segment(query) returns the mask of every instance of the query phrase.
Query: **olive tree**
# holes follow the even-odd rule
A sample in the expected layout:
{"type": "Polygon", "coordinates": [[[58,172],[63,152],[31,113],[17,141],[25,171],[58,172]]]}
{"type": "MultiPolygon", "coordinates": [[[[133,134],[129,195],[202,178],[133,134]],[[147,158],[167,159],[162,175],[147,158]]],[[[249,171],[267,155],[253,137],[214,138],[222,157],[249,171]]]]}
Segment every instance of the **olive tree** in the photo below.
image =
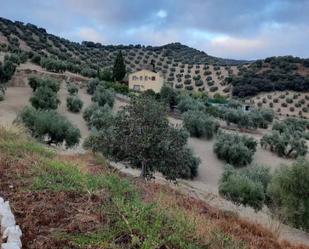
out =
{"type": "Polygon", "coordinates": [[[256,150],[257,142],[253,138],[246,136],[242,135],[232,134],[221,132],[217,138],[217,140],[214,146],[214,151],[219,159],[222,159],[236,167],[241,167],[251,163],[253,158],[253,156],[256,150]]]}
{"type": "Polygon", "coordinates": [[[261,146],[265,149],[268,149],[273,152],[282,157],[290,157],[295,158],[299,156],[305,156],[308,151],[308,145],[307,147],[305,136],[308,124],[306,120],[290,118],[281,122],[277,122],[273,125],[273,129],[271,133],[263,136],[260,142],[261,146]]]}
{"type": "Polygon", "coordinates": [[[88,107],[84,110],[83,116],[89,128],[93,129],[94,128],[98,130],[104,129],[109,127],[111,126],[113,121],[113,117],[114,117],[111,109],[109,105],[104,105],[103,107],[96,104],[93,104],[88,107]]]}
{"type": "Polygon", "coordinates": [[[146,178],[151,178],[156,171],[161,172],[167,179],[174,180],[178,178],[192,178],[196,176],[199,159],[194,156],[192,152],[187,146],[188,133],[182,129],[177,129],[170,125],[167,118],[167,114],[164,106],[151,97],[142,96],[133,98],[130,104],[116,114],[110,127],[93,132],[91,136],[85,141],[85,147],[97,151],[101,152],[108,157],[116,161],[120,161],[134,167],[141,169],[141,177],[146,178]]]}
{"type": "Polygon", "coordinates": [[[33,107],[34,107],[37,109],[57,109],[58,105],[60,104],[60,100],[58,98],[57,93],[47,86],[42,86],[38,88],[37,88],[33,95],[30,99],[30,101],[33,107]]]}
{"type": "Polygon", "coordinates": [[[28,80],[28,83],[34,92],[40,87],[47,87],[49,88],[56,93],[60,90],[60,82],[50,78],[42,78],[34,76],[30,76],[28,80]]]}
{"type": "Polygon", "coordinates": [[[73,83],[69,83],[67,86],[67,91],[68,91],[70,95],[77,95],[79,90],[78,86],[77,85],[73,83]]]}
{"type": "Polygon", "coordinates": [[[309,200],[308,202],[309,184],[308,180],[309,178],[309,161],[302,158],[300,159],[291,166],[284,165],[276,171],[268,188],[268,194],[272,202],[271,209],[278,214],[278,210],[282,214],[286,222],[296,227],[304,230],[309,232],[309,200]]]}
{"type": "Polygon", "coordinates": [[[200,101],[189,96],[181,96],[178,103],[177,107],[181,113],[183,113],[190,110],[203,110],[205,109],[205,105],[200,101]]]}
{"type": "Polygon", "coordinates": [[[99,85],[96,90],[93,96],[92,97],[92,101],[97,103],[99,106],[103,106],[106,104],[110,106],[111,107],[113,107],[115,99],[115,95],[114,91],[110,90],[111,89],[106,89],[103,85],[99,85]]]}
{"type": "Polygon", "coordinates": [[[67,107],[69,111],[76,113],[80,112],[83,106],[83,101],[77,96],[69,96],[69,98],[68,96],[66,100],[67,102],[67,107]]]}
{"type": "Polygon", "coordinates": [[[64,117],[60,115],[55,111],[51,110],[37,110],[32,107],[25,107],[19,115],[17,120],[25,125],[30,131],[32,136],[48,144],[55,144],[57,145],[65,143],[66,147],[70,148],[78,144],[81,135],[79,129],[74,126],[64,117]]]}
{"type": "Polygon", "coordinates": [[[266,200],[267,195],[266,193],[268,185],[271,179],[270,171],[269,168],[258,166],[256,166],[239,170],[235,170],[233,166],[229,165],[226,165],[223,173],[219,183],[219,193],[227,199],[230,200],[236,204],[241,204],[245,206],[249,206],[257,210],[261,210],[266,200]]]}
{"type": "Polygon", "coordinates": [[[188,130],[191,136],[200,137],[205,137],[209,139],[213,137],[216,132],[217,132],[219,127],[219,123],[212,117],[206,114],[202,111],[188,111],[183,114],[183,123],[184,127],[188,130]]]}

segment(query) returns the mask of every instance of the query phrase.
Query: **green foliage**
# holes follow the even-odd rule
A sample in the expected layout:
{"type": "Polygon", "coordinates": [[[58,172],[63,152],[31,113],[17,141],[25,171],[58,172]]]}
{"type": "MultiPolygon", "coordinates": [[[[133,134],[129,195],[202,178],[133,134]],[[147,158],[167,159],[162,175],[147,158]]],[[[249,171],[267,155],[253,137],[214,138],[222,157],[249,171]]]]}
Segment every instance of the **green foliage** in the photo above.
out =
{"type": "Polygon", "coordinates": [[[191,136],[200,137],[205,137],[209,139],[213,137],[216,133],[219,127],[219,123],[213,118],[209,116],[202,111],[188,111],[183,114],[183,123],[184,127],[188,130],[191,136]]]}
{"type": "Polygon", "coordinates": [[[201,111],[205,109],[205,105],[200,101],[189,96],[181,96],[179,101],[177,107],[181,113],[183,113],[190,110],[199,110],[201,111]]]}
{"type": "Polygon", "coordinates": [[[304,230],[308,232],[309,230],[309,201],[308,197],[309,189],[309,162],[304,159],[300,159],[291,166],[283,166],[278,170],[276,171],[270,184],[268,188],[268,193],[273,203],[272,207],[274,212],[278,212],[278,208],[285,219],[286,222],[296,227],[304,230]]]}
{"type": "Polygon", "coordinates": [[[67,91],[68,91],[70,95],[77,95],[79,90],[78,86],[77,85],[73,83],[69,83],[68,85],[67,83],[67,91]]]}
{"type": "Polygon", "coordinates": [[[168,105],[169,105],[170,108],[174,108],[177,104],[178,102],[177,98],[177,94],[176,90],[175,90],[171,87],[165,84],[166,85],[163,85],[160,91],[160,97],[162,101],[168,105]]]}
{"type": "Polygon", "coordinates": [[[104,70],[99,70],[98,72],[98,76],[99,80],[104,81],[112,81],[113,79],[113,75],[111,71],[107,69],[102,69],[104,70]]]}
{"type": "Polygon", "coordinates": [[[42,78],[34,76],[32,76],[28,78],[28,83],[30,87],[31,87],[33,91],[36,91],[37,88],[42,87],[47,87],[49,88],[56,93],[60,90],[60,82],[50,78],[42,78]]]}
{"type": "Polygon", "coordinates": [[[30,101],[33,107],[37,109],[57,109],[59,104],[60,104],[60,101],[57,96],[57,93],[47,86],[42,86],[38,88],[37,88],[33,95],[30,99],[30,101]]]}
{"type": "Polygon", "coordinates": [[[277,154],[282,157],[291,157],[295,158],[299,156],[304,156],[308,153],[308,148],[306,144],[305,136],[307,127],[308,125],[308,121],[299,119],[289,118],[280,123],[276,122],[273,126],[273,130],[272,133],[264,135],[260,142],[262,147],[276,153],[277,154]]]}
{"type": "Polygon", "coordinates": [[[118,112],[113,121],[111,126],[94,133],[89,137],[85,143],[86,148],[101,152],[114,160],[119,161],[127,162],[133,167],[142,168],[141,176],[148,178],[152,177],[153,173],[157,171],[161,172],[166,178],[173,180],[180,177],[185,178],[193,178],[197,173],[197,168],[199,161],[186,146],[188,135],[183,129],[179,130],[170,126],[165,111],[165,107],[152,98],[144,96],[131,99],[130,105],[125,107],[122,111],[118,112]]]}
{"type": "Polygon", "coordinates": [[[222,176],[220,180],[219,189],[219,193],[229,200],[237,204],[241,204],[245,206],[250,206],[256,210],[260,210],[263,206],[266,198],[266,193],[267,187],[271,179],[269,168],[255,166],[255,168],[248,168],[240,170],[235,170],[231,165],[227,165],[222,176]]]}
{"type": "Polygon", "coordinates": [[[87,93],[92,95],[92,93],[93,95],[95,91],[97,86],[100,84],[100,80],[97,78],[93,78],[89,80],[87,84],[87,93]]]}
{"type": "Polygon", "coordinates": [[[124,77],[126,73],[126,68],[124,62],[123,56],[121,50],[120,50],[117,55],[114,65],[113,70],[113,79],[117,81],[121,81],[124,77]]]}
{"type": "Polygon", "coordinates": [[[11,60],[7,59],[8,60],[4,60],[3,66],[1,62],[0,63],[0,85],[7,82],[11,79],[15,72],[16,68],[16,66],[11,60]]]}
{"type": "Polygon", "coordinates": [[[78,128],[74,127],[66,118],[58,114],[57,112],[48,110],[36,110],[31,107],[25,107],[19,115],[18,119],[30,130],[32,136],[40,140],[49,144],[61,144],[65,142],[66,147],[72,147],[79,143],[80,136],[80,132],[78,128]]]}
{"type": "Polygon", "coordinates": [[[219,159],[222,159],[236,167],[241,167],[251,163],[253,158],[253,156],[256,150],[257,142],[253,138],[245,136],[241,136],[236,134],[231,134],[222,132],[220,133],[214,146],[214,151],[217,155],[219,159]]]}
{"type": "Polygon", "coordinates": [[[69,98],[68,96],[66,100],[67,102],[67,107],[69,111],[76,113],[80,112],[81,108],[82,110],[83,105],[83,101],[77,96],[69,96],[69,98]]]}
{"type": "Polygon", "coordinates": [[[261,128],[267,128],[269,124],[273,121],[274,113],[271,109],[261,108],[253,110],[249,112],[244,112],[242,109],[238,108],[239,109],[231,108],[221,108],[221,113],[220,117],[224,119],[227,123],[229,126],[231,122],[232,123],[236,124],[239,128],[254,128],[252,129],[261,128]]]}
{"type": "Polygon", "coordinates": [[[92,101],[98,103],[99,106],[103,106],[107,104],[108,105],[111,107],[113,107],[115,99],[115,95],[114,91],[110,90],[111,89],[106,89],[104,86],[100,85],[96,88],[96,90],[93,96],[92,97],[92,101]]]}
{"type": "Polygon", "coordinates": [[[42,67],[49,71],[58,73],[62,73],[66,71],[66,63],[64,61],[56,59],[50,57],[48,58],[41,58],[40,63],[42,67]]]}
{"type": "Polygon", "coordinates": [[[94,128],[98,130],[105,129],[111,126],[114,118],[111,108],[107,105],[103,106],[103,107],[96,104],[93,104],[88,107],[84,110],[83,116],[89,128],[94,128]]]}

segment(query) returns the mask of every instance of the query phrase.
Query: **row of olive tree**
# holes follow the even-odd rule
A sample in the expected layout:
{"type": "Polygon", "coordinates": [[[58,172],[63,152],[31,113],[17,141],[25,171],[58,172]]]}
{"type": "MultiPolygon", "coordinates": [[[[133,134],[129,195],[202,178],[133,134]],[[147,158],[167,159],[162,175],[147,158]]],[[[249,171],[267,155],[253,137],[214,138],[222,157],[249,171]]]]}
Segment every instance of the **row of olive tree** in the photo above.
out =
{"type": "Polygon", "coordinates": [[[256,166],[239,170],[234,169],[233,167],[228,165],[225,169],[219,184],[219,193],[228,199],[235,203],[253,207],[256,211],[261,210],[265,204],[267,205],[272,212],[284,222],[291,225],[308,232],[309,230],[309,207],[308,200],[309,186],[308,182],[309,174],[309,161],[303,158],[299,158],[292,166],[283,165],[271,175],[269,169],[261,166],[256,166]]]}
{"type": "Polygon", "coordinates": [[[22,110],[17,119],[17,122],[23,123],[30,131],[31,135],[43,142],[58,145],[64,143],[68,148],[74,146],[79,143],[80,135],[79,129],[74,126],[64,117],[55,112],[60,102],[57,96],[57,94],[60,88],[60,84],[58,81],[48,78],[29,77],[29,84],[34,91],[33,96],[29,99],[33,107],[27,107],[22,110]]]}

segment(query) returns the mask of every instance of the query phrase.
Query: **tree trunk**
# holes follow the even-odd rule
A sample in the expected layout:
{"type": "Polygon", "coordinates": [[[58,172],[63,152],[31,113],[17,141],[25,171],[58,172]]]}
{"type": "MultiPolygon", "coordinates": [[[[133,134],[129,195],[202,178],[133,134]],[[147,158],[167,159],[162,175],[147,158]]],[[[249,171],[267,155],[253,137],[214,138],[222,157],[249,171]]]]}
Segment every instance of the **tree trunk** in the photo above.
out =
{"type": "Polygon", "coordinates": [[[145,173],[147,173],[146,170],[147,169],[146,162],[143,160],[141,164],[142,164],[142,167],[140,177],[144,179],[145,179],[147,174],[145,173]]]}

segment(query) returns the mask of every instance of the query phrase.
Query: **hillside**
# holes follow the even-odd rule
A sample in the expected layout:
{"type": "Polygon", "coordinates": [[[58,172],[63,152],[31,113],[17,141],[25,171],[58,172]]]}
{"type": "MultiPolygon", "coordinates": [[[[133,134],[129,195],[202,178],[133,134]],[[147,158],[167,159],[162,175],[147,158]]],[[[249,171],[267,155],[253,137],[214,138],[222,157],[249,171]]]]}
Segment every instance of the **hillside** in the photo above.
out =
{"type": "Polygon", "coordinates": [[[211,56],[203,52],[178,43],[173,43],[157,47],[140,45],[105,45],[88,41],[80,43],[73,42],[48,33],[44,28],[40,28],[32,24],[26,24],[17,21],[13,22],[0,17],[0,62],[7,55],[11,55],[11,61],[18,63],[30,62],[39,66],[48,71],[59,73],[66,71],[79,74],[85,77],[96,77],[98,70],[111,69],[117,54],[121,50],[124,55],[127,73],[140,69],[146,65],[153,65],[155,70],[162,73],[166,82],[171,83],[176,89],[181,90],[205,92],[211,97],[217,94],[230,98],[249,98],[252,105],[272,108],[279,115],[300,116],[309,117],[309,98],[308,94],[309,88],[309,60],[290,56],[272,57],[252,62],[224,59],[211,56]],[[279,97],[284,90],[286,97],[279,97]],[[289,96],[298,101],[291,101],[289,96]]]}
{"type": "Polygon", "coordinates": [[[295,246],[285,242],[279,242],[274,234],[260,226],[248,222],[239,218],[233,213],[220,211],[209,206],[205,203],[192,197],[188,197],[179,192],[155,183],[147,183],[112,170],[103,158],[89,154],[78,156],[66,156],[60,155],[29,138],[20,128],[5,129],[0,127],[0,194],[4,199],[9,200],[17,222],[20,226],[23,233],[22,240],[24,248],[38,248],[42,249],[53,248],[173,248],[230,248],[257,249],[261,248],[278,249],[306,249],[306,246],[295,246]]]}

